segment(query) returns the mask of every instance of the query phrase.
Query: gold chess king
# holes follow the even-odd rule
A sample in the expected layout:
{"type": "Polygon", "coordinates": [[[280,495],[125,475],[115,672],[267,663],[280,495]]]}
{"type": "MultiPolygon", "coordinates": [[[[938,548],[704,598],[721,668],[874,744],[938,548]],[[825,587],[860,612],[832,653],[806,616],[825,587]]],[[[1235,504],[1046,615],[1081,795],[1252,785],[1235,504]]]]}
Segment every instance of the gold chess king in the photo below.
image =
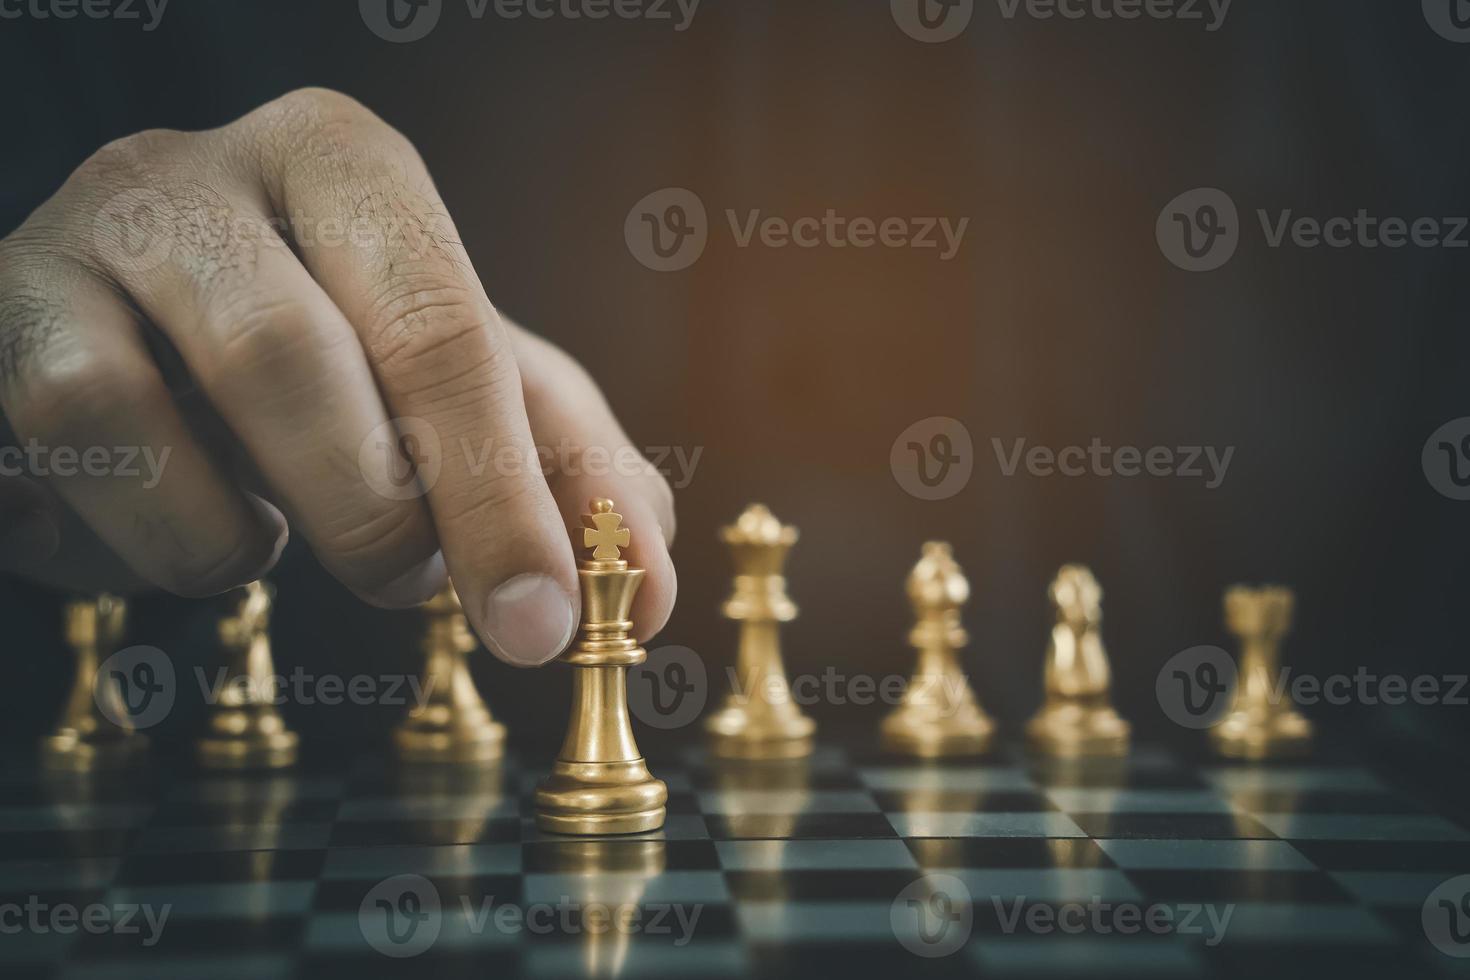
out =
{"type": "Polygon", "coordinates": [[[658,829],[665,821],[667,786],[650,774],[634,739],[627,704],[626,679],[628,669],[646,661],[646,653],[631,636],[630,610],[645,573],[621,558],[621,551],[631,545],[631,533],[609,499],[592,500],[589,515],[583,515],[583,547],[592,550],[590,559],[580,560],[578,569],[582,598],[582,621],[575,643],[559,659],[573,668],[573,705],[568,730],[552,771],[535,793],[536,823],[543,831],[582,835],[638,833],[658,829]]]}

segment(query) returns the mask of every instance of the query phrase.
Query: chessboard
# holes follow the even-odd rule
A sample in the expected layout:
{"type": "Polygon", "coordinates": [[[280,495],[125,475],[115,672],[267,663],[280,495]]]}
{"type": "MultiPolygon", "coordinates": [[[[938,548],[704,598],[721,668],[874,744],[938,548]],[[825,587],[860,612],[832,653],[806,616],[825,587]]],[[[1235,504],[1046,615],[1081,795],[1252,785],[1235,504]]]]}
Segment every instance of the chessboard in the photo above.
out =
{"type": "Polygon", "coordinates": [[[1125,760],[1033,763],[1009,748],[988,759],[924,764],[826,743],[800,763],[723,763],[690,748],[650,753],[650,768],[669,784],[668,823],[657,832],[621,838],[563,838],[536,830],[531,795],[549,760],[508,755],[498,767],[397,765],[384,756],[305,758],[295,769],[251,774],[197,773],[183,766],[65,775],[16,764],[0,780],[0,971],[5,977],[187,980],[271,977],[760,976],[1244,977],[1460,975],[1469,972],[1470,937],[1428,938],[1442,883],[1470,871],[1467,823],[1396,787],[1392,776],[1353,762],[1232,766],[1140,744],[1125,760]],[[15,929],[21,915],[46,926],[15,929]]]}

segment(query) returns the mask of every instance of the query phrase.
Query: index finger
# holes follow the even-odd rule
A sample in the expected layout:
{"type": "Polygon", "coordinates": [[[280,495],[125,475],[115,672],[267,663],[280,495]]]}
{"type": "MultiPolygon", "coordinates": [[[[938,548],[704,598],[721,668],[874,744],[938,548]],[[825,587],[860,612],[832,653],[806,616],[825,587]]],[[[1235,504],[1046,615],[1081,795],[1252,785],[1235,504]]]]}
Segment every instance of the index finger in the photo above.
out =
{"type": "Polygon", "coordinates": [[[398,430],[391,442],[414,452],[420,492],[425,492],[446,563],[471,622],[491,650],[515,665],[538,665],[558,655],[570,641],[579,617],[579,593],[572,551],[555,502],[539,466],[487,466],[487,452],[537,460],[516,363],[507,330],[484,291],[420,157],[403,137],[350,99],[330,93],[304,92],[283,99],[242,122],[248,133],[265,129],[270,147],[262,178],[278,213],[311,226],[330,221],[349,222],[352,233],[330,243],[292,228],[303,262],[355,327],[398,430]],[[280,132],[294,134],[282,147],[280,132]]]}

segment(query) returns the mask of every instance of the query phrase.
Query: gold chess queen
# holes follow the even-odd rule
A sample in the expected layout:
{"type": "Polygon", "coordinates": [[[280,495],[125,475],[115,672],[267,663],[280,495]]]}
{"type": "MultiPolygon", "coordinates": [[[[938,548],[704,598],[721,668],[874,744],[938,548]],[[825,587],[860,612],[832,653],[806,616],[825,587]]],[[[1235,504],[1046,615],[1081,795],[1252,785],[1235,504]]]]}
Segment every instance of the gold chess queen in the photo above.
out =
{"type": "Polygon", "coordinates": [[[625,692],[627,670],[645,661],[646,653],[632,637],[631,605],[646,573],[621,559],[621,550],[631,544],[631,533],[609,499],[593,499],[589,515],[584,515],[583,547],[593,549],[591,558],[578,562],[583,611],[578,638],[560,660],[573,667],[573,705],[567,733],[551,773],[534,794],[538,827],[546,832],[586,835],[639,833],[656,829],[664,824],[667,796],[666,784],[651,775],[634,740],[625,692]]]}

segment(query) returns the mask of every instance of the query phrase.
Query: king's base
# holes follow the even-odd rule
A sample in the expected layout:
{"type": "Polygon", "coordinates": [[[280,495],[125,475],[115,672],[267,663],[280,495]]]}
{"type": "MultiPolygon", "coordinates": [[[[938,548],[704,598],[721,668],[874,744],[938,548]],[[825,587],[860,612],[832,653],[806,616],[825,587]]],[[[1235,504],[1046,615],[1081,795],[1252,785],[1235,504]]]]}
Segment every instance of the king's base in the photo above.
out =
{"type": "Polygon", "coordinates": [[[1243,711],[1231,711],[1210,733],[1211,745],[1218,754],[1228,758],[1246,760],[1259,760],[1303,757],[1311,754],[1313,730],[1310,721],[1292,709],[1264,715],[1243,711]]]}
{"type": "Polygon", "coordinates": [[[135,734],[96,740],[89,740],[71,732],[64,732],[44,737],[40,744],[40,757],[42,766],[47,769],[78,772],[126,767],[140,762],[146,754],[149,743],[147,736],[135,734]]]}
{"type": "Polygon", "coordinates": [[[395,730],[393,736],[396,756],[403,761],[428,763],[484,763],[500,760],[504,753],[505,728],[498,723],[491,722],[485,725],[468,728],[438,729],[420,728],[406,725],[395,730]]]}
{"type": "Polygon", "coordinates": [[[297,761],[299,740],[295,732],[279,731],[270,733],[255,733],[240,737],[225,737],[205,736],[196,742],[195,759],[202,768],[216,770],[282,769],[292,766],[297,761]]]}
{"type": "Polygon", "coordinates": [[[926,712],[909,710],[901,707],[884,719],[881,734],[881,743],[884,749],[892,753],[920,758],[941,758],[985,754],[991,746],[994,726],[986,717],[975,715],[960,715],[938,719],[926,712]]]}
{"type": "Polygon", "coordinates": [[[1028,748],[1037,755],[1059,758],[1123,757],[1128,753],[1130,732],[1129,726],[1110,706],[1065,704],[1043,710],[1027,726],[1028,748]]]}
{"type": "Polygon", "coordinates": [[[643,758],[617,762],[580,762],[557,760],[550,775],[535,792],[536,823],[540,830],[559,834],[593,836],[643,833],[663,827],[666,815],[667,789],[664,783],[650,775],[643,758]]]}

